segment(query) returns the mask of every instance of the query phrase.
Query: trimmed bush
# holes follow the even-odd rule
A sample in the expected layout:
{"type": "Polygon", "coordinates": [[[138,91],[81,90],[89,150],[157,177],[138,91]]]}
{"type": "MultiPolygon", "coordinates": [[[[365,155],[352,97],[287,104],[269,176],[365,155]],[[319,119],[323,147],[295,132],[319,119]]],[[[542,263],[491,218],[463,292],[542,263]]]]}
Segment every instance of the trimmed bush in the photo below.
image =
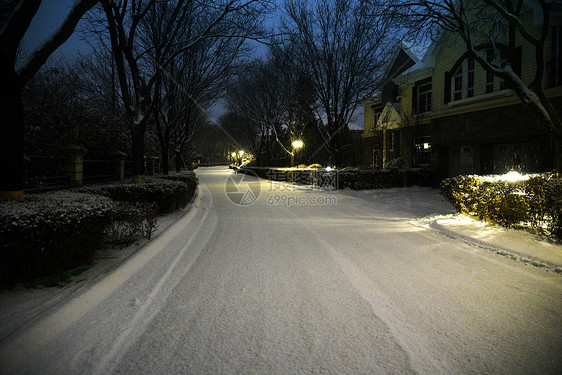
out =
{"type": "Polygon", "coordinates": [[[150,239],[157,228],[157,212],[168,212],[185,205],[192,199],[197,187],[197,179],[192,173],[159,179],[153,178],[142,184],[111,184],[83,187],[72,191],[26,195],[19,201],[0,201],[0,286],[10,285],[15,283],[49,275],[58,274],[91,262],[96,251],[102,248],[106,240],[115,245],[128,245],[142,236],[150,239]]]}
{"type": "Polygon", "coordinates": [[[190,197],[187,184],[181,181],[175,181],[171,179],[152,178],[148,178],[142,183],[119,183],[89,186],[76,189],[76,191],[97,194],[108,197],[117,201],[133,203],[147,203],[157,205],[160,213],[164,213],[171,212],[186,205],[193,195],[194,189],[190,197]]]}
{"type": "Polygon", "coordinates": [[[351,170],[339,171],[338,176],[339,181],[338,185],[340,189],[348,187],[354,190],[362,190],[414,186],[433,186],[435,179],[435,175],[433,171],[427,169],[417,168],[412,168],[408,169],[395,169],[351,170]]]}
{"type": "Polygon", "coordinates": [[[562,181],[552,173],[529,176],[525,179],[514,181],[507,180],[502,176],[461,176],[445,179],[441,184],[441,193],[455,208],[459,212],[471,215],[477,216],[482,220],[496,222],[506,227],[512,227],[520,225],[529,225],[535,228],[545,226],[555,235],[562,239],[562,181]]]}
{"type": "Polygon", "coordinates": [[[111,223],[106,230],[106,236],[113,246],[120,245],[121,247],[129,245],[135,241],[140,237],[145,237],[150,239],[158,227],[157,222],[157,206],[147,203],[116,202],[111,213],[111,223]]]}
{"type": "Polygon", "coordinates": [[[2,240],[0,244],[0,284],[5,285],[67,270],[92,261],[95,252],[103,245],[104,232],[110,222],[114,203],[109,199],[98,195],[69,192],[56,192],[36,195],[27,195],[18,201],[0,201],[0,236],[2,240]]]}
{"type": "Polygon", "coordinates": [[[349,188],[356,190],[374,189],[413,186],[415,185],[433,187],[435,179],[435,173],[431,170],[419,168],[402,169],[366,170],[351,169],[326,171],[322,169],[298,169],[254,167],[239,168],[238,173],[245,173],[252,172],[261,178],[265,178],[277,181],[283,181],[294,182],[302,184],[336,187],[340,189],[349,188]]]}
{"type": "Polygon", "coordinates": [[[186,198],[188,203],[192,199],[195,194],[197,187],[198,180],[194,172],[189,172],[183,174],[169,175],[159,176],[160,179],[183,182],[187,188],[187,193],[186,191],[187,196],[186,198]]]}

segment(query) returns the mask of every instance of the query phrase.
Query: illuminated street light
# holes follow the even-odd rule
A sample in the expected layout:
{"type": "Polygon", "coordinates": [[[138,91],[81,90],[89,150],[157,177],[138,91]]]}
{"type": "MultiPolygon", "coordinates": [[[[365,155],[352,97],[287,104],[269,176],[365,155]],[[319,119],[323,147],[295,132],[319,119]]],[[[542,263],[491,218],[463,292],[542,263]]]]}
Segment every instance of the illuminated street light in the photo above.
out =
{"type": "Polygon", "coordinates": [[[302,140],[296,140],[292,142],[292,146],[293,148],[291,154],[291,167],[295,166],[294,165],[294,157],[296,150],[301,148],[305,145],[304,144],[302,140]]]}
{"type": "Polygon", "coordinates": [[[236,154],[237,156],[236,152],[232,152],[231,156],[232,156],[233,159],[236,158],[236,154]]]}
{"type": "Polygon", "coordinates": [[[242,157],[244,155],[245,151],[244,150],[240,150],[239,153],[240,157],[242,157]]]}

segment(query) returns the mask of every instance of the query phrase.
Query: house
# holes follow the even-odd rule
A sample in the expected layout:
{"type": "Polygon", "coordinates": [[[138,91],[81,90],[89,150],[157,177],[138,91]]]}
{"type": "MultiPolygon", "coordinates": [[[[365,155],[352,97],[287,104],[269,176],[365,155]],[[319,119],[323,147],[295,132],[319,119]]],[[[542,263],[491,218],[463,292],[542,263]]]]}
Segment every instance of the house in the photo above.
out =
{"type": "MultiPolygon", "coordinates": [[[[529,109],[523,106],[521,100],[504,81],[487,72],[467,53],[465,44],[455,33],[443,32],[428,49],[423,57],[401,73],[393,77],[392,82],[399,87],[399,101],[386,101],[383,95],[364,104],[365,114],[365,140],[377,133],[382,133],[382,147],[373,142],[373,160],[365,164],[377,167],[383,167],[394,158],[400,157],[406,166],[425,166],[435,170],[439,178],[464,174],[481,174],[504,173],[515,167],[527,173],[551,170],[555,167],[556,144],[552,136],[529,109]],[[377,147],[383,151],[377,155],[377,147]]],[[[542,86],[554,107],[562,117],[562,7],[558,0],[553,9],[545,51],[545,74],[542,86]]],[[[533,80],[536,62],[533,47],[517,33],[512,67],[514,71],[527,85],[533,80]]],[[[507,52],[507,42],[498,37],[493,44],[485,39],[475,46],[479,55],[499,65],[504,64],[507,52]]],[[[538,31],[542,25],[542,13],[532,1],[525,1],[522,17],[526,25],[538,31]]]]}
{"type": "Polygon", "coordinates": [[[400,42],[393,51],[383,75],[383,86],[378,96],[360,103],[364,108],[364,130],[362,135],[363,139],[363,165],[378,167],[383,167],[392,160],[400,156],[400,128],[404,124],[400,121],[402,111],[400,97],[400,86],[393,80],[398,76],[419,62],[419,58],[408,48],[400,42]]]}

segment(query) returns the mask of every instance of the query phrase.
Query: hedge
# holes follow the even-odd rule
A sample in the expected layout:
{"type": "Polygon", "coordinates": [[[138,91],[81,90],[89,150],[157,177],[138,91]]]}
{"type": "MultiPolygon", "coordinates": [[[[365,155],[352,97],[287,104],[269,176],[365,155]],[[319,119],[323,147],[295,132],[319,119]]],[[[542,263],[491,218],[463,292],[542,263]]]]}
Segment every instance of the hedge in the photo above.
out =
{"type": "Polygon", "coordinates": [[[148,178],[142,183],[116,183],[83,187],[75,191],[97,194],[108,197],[114,200],[123,202],[138,203],[142,202],[157,205],[159,213],[164,213],[171,212],[185,206],[191,199],[196,189],[197,181],[194,174],[189,174],[184,176],[164,176],[161,178],[148,178]]]}
{"type": "Polygon", "coordinates": [[[141,236],[150,238],[157,227],[156,216],[158,212],[169,212],[185,205],[192,199],[197,187],[197,178],[192,174],[171,176],[159,179],[154,177],[141,184],[109,184],[83,187],[70,191],[40,194],[27,194],[21,200],[11,201],[0,201],[0,287],[39,277],[63,272],[81,265],[88,264],[93,260],[95,252],[100,249],[108,242],[114,246],[130,244],[141,236]]]}
{"type": "Polygon", "coordinates": [[[410,168],[408,169],[384,169],[362,170],[344,170],[339,172],[338,177],[340,188],[348,187],[354,190],[361,190],[387,188],[414,186],[413,185],[430,187],[434,185],[435,177],[435,172],[428,169],[418,168],[410,168]]]}
{"type": "Polygon", "coordinates": [[[505,227],[512,227],[520,225],[528,225],[535,228],[545,227],[555,236],[562,238],[562,180],[552,173],[526,176],[523,180],[511,181],[501,176],[461,176],[445,179],[441,184],[441,193],[455,208],[459,212],[476,216],[485,221],[494,221],[505,227]]]}
{"type": "Polygon", "coordinates": [[[186,193],[187,197],[187,202],[191,200],[195,194],[197,187],[198,180],[194,172],[189,172],[181,174],[160,176],[158,177],[161,179],[173,181],[178,181],[182,182],[186,185],[187,189],[186,193]]]}
{"type": "Polygon", "coordinates": [[[432,187],[435,183],[435,173],[430,170],[421,168],[399,169],[381,169],[364,170],[354,169],[325,171],[325,169],[300,169],[278,168],[250,167],[239,168],[238,172],[243,173],[253,172],[259,177],[279,181],[285,181],[311,185],[327,186],[338,189],[349,188],[355,190],[374,189],[413,186],[415,185],[432,187]]]}
{"type": "Polygon", "coordinates": [[[2,240],[0,244],[0,285],[5,285],[67,270],[91,262],[95,253],[103,244],[105,230],[110,223],[113,206],[111,199],[97,195],[71,192],[57,192],[33,195],[27,195],[18,201],[0,201],[0,236],[2,240]]]}

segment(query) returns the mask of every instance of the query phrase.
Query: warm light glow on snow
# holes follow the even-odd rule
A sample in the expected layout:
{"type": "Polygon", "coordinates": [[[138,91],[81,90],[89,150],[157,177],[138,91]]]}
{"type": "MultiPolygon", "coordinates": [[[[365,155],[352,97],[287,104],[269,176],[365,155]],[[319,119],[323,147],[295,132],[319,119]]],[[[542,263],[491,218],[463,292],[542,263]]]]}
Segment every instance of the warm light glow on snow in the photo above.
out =
{"type": "Polygon", "coordinates": [[[327,170],[328,172],[334,170],[329,166],[325,168],[326,172],[327,170]]]}
{"type": "Polygon", "coordinates": [[[516,171],[509,171],[509,172],[501,176],[499,176],[500,180],[509,182],[513,182],[525,180],[529,179],[529,175],[522,175],[516,171]]]}
{"type": "Polygon", "coordinates": [[[493,176],[486,176],[485,179],[492,182],[502,181],[509,182],[514,182],[527,180],[531,177],[528,175],[522,175],[518,172],[513,170],[503,175],[493,176]]]}

